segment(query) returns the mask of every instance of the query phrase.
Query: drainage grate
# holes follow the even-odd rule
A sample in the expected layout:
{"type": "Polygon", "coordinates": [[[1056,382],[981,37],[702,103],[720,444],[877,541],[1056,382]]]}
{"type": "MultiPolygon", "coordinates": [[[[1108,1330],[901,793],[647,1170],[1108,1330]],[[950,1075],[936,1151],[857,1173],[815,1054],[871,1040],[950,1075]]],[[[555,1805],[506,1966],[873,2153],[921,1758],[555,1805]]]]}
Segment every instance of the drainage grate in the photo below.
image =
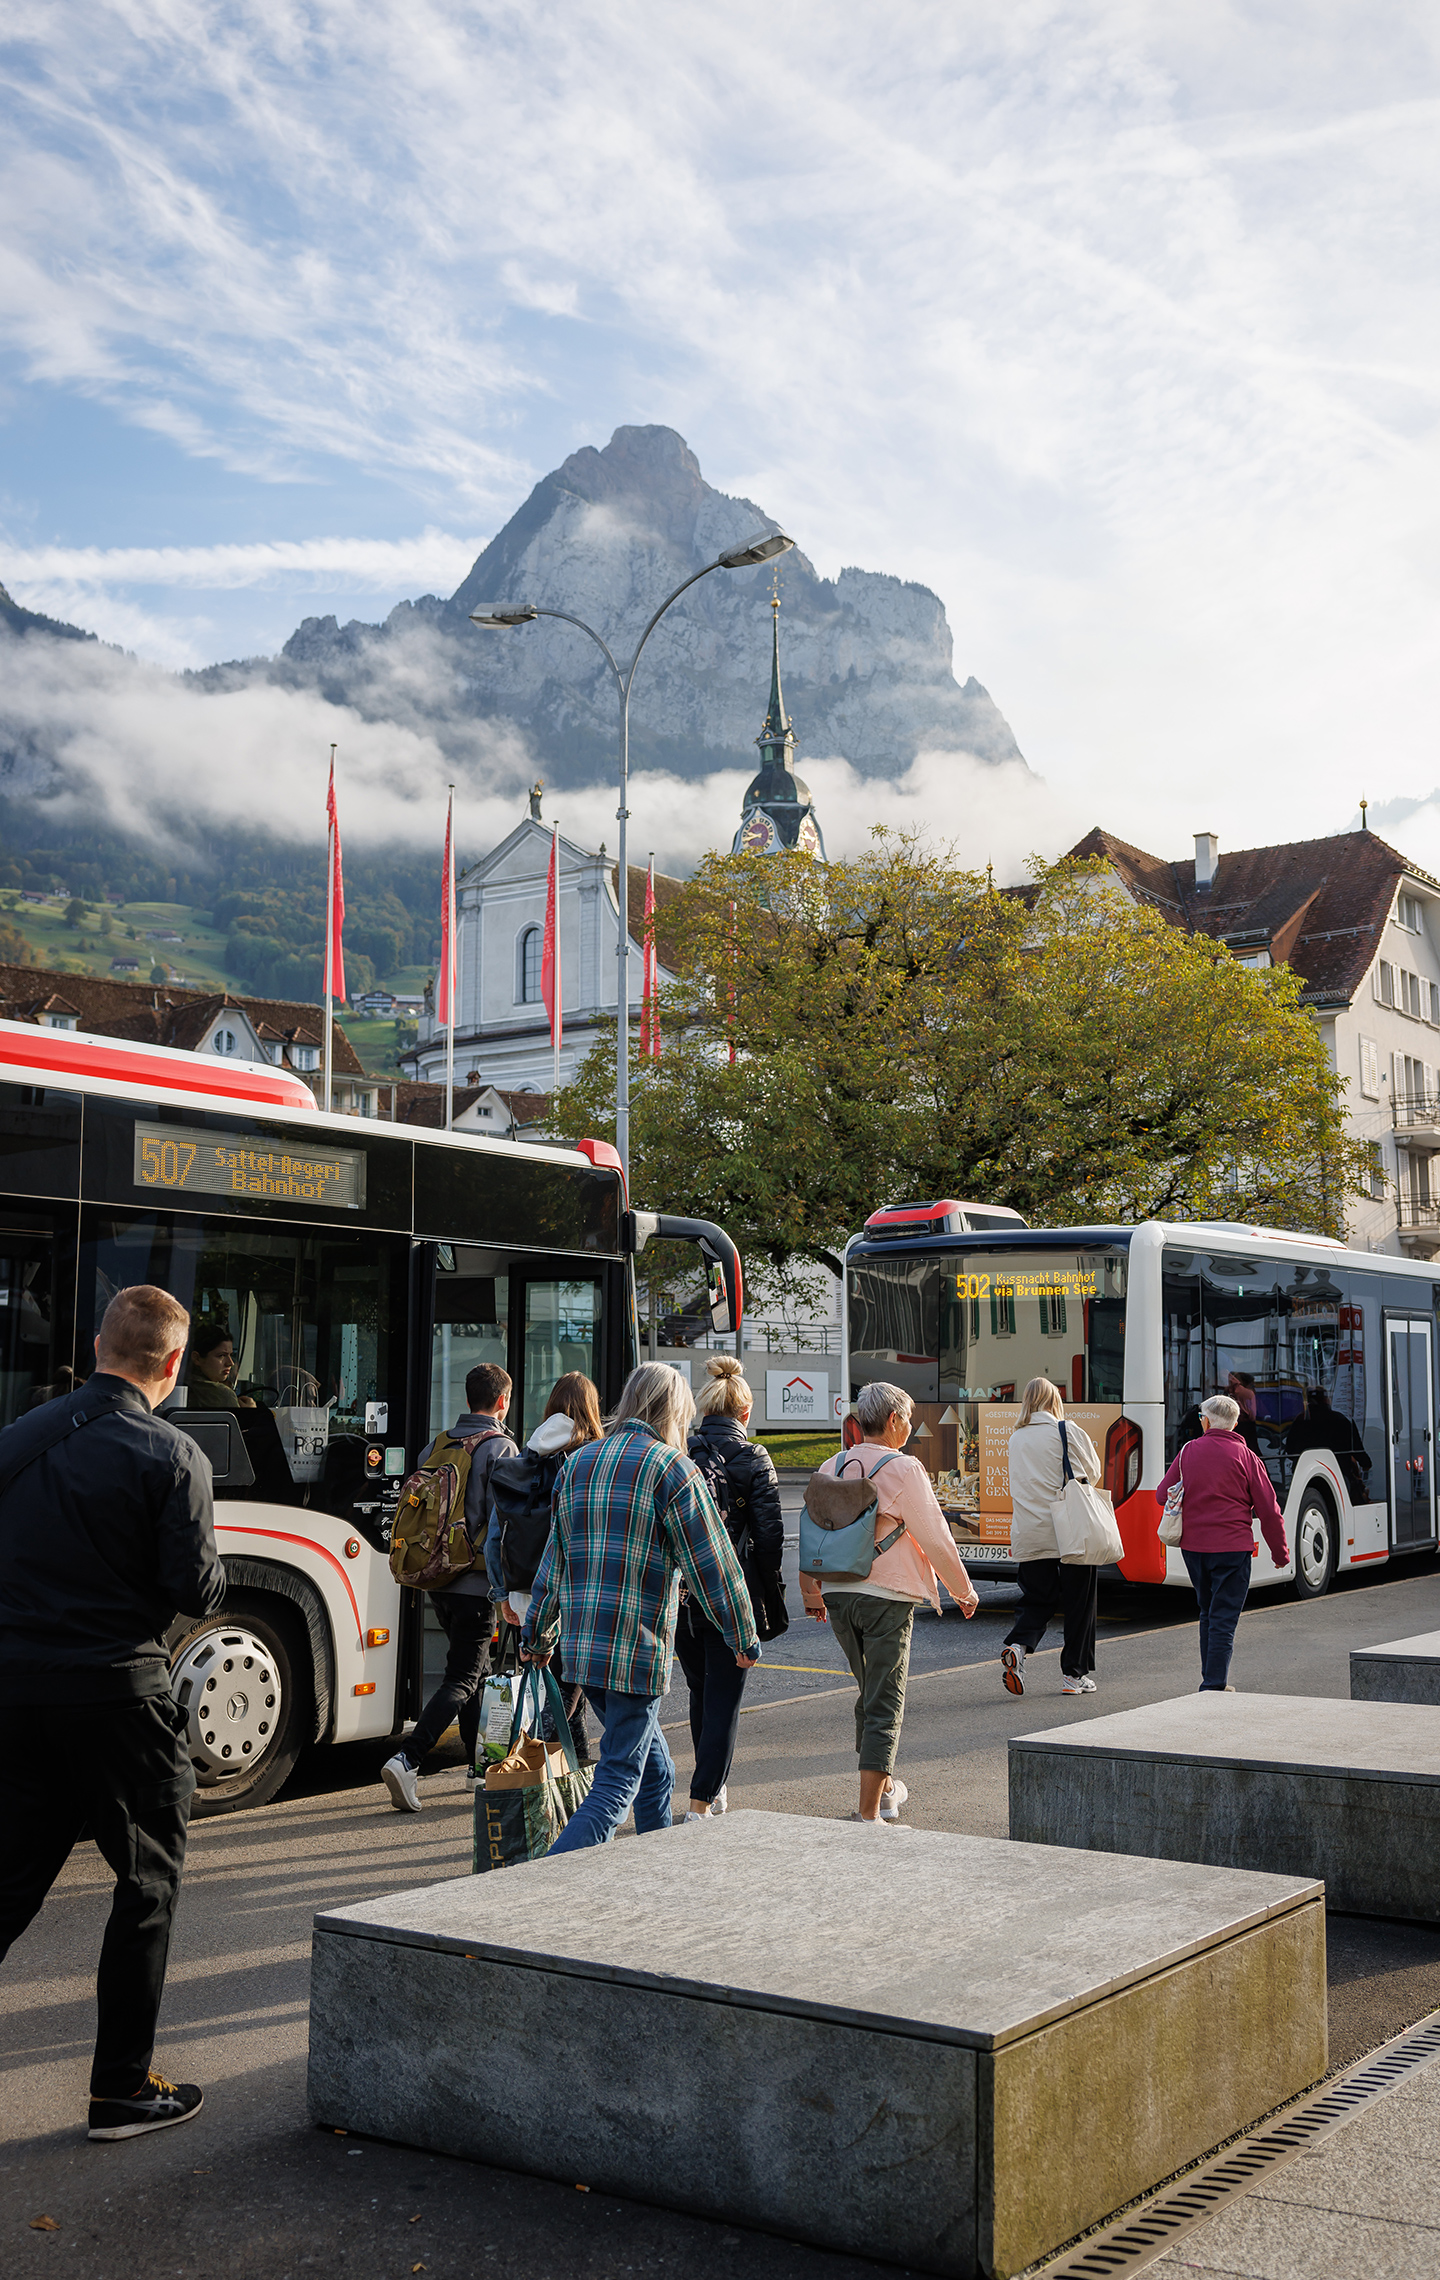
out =
{"type": "Polygon", "coordinates": [[[1321,2136],[1352,2118],[1356,2112],[1440,2056],[1439,2016],[1384,2046],[1325,2089],[1236,2144],[1146,2206],[1041,2269],[1037,2280],[1107,2280],[1142,2269],[1182,2236],[1269,2173],[1310,2149],[1321,2136]]]}

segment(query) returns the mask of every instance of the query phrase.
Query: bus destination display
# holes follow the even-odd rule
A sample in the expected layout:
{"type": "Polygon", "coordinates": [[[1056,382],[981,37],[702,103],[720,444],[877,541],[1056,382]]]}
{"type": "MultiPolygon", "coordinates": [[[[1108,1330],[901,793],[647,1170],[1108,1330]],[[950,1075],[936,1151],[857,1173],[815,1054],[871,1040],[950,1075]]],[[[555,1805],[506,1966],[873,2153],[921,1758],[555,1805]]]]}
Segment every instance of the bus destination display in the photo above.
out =
{"type": "Polygon", "coordinates": [[[993,1274],[959,1274],[954,1277],[956,1298],[975,1300],[992,1294],[1013,1299],[1034,1298],[1091,1299],[1102,1295],[1096,1269],[1088,1266],[1066,1267],[1048,1265],[1036,1271],[1020,1272],[1009,1269],[993,1274]]]}
{"type": "Polygon", "coordinates": [[[135,1186],[168,1192],[312,1204],[334,1209],[364,1209],[366,1187],[366,1158],[364,1152],[232,1142],[202,1129],[135,1123],[134,1174],[135,1186]]]}

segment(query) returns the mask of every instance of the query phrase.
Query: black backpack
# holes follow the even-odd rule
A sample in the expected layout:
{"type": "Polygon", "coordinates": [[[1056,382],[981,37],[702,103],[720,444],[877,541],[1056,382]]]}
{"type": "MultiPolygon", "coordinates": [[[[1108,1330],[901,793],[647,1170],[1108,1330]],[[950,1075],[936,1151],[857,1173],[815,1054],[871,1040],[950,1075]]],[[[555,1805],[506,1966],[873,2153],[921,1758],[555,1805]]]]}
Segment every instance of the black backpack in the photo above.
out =
{"type": "Polygon", "coordinates": [[[727,1532],[738,1549],[748,1518],[747,1500],[733,1489],[722,1453],[700,1433],[689,1440],[688,1452],[712,1497],[727,1532]]]}
{"type": "Polygon", "coordinates": [[[551,1533],[555,1490],[568,1451],[546,1456],[526,1448],[515,1454],[497,1459],[491,1467],[488,1486],[499,1522],[499,1557],[507,1590],[529,1590],[533,1585],[551,1533]]]}

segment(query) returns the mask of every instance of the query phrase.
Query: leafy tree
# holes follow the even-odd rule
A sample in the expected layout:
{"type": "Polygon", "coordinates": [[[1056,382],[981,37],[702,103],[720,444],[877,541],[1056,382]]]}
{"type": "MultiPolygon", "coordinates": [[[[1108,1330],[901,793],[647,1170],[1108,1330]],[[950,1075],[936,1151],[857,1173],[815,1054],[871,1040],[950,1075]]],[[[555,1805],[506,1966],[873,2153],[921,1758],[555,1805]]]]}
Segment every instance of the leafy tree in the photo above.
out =
{"type": "Polygon", "coordinates": [[[77,897],[70,900],[67,904],[63,915],[65,926],[76,929],[87,914],[87,904],[77,897]]]}
{"type": "Polygon", "coordinates": [[[0,921],[0,963],[16,965],[29,965],[34,963],[34,951],[28,940],[14,924],[8,921],[0,921]]]}
{"type": "MultiPolygon", "coordinates": [[[[878,833],[864,858],[823,868],[804,858],[709,857],[666,921],[683,963],[666,1007],[665,1056],[638,1069],[631,1120],[636,1193],[720,1221],[773,1277],[833,1251],[882,1202],[954,1194],[1010,1204],[1038,1224],[1096,1224],[1154,1216],[1232,1218],[1340,1232],[1347,1198],[1367,1189],[1366,1150],[1347,1136],[1339,1085],[1290,969],[1246,970],[1219,943],[1183,932],[1118,892],[1097,864],[1036,865],[1024,893],[1007,893],[914,837],[878,833]]],[[[558,1102],[558,1126],[572,1136],[613,1127],[613,1045],[599,1044],[558,1102]]]]}

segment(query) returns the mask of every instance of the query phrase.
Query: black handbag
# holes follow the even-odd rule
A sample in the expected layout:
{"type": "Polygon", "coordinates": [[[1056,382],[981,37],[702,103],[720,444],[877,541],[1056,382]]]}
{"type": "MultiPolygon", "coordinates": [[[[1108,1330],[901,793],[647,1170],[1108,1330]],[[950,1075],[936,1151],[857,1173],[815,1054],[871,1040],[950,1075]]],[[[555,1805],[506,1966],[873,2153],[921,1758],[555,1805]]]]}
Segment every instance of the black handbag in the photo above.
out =
{"type": "Polygon", "coordinates": [[[757,1559],[752,1535],[747,1527],[740,1553],[741,1564],[754,1615],[757,1637],[763,1645],[788,1631],[789,1621],[783,1578],[778,1571],[761,1567],[757,1559]]]}

